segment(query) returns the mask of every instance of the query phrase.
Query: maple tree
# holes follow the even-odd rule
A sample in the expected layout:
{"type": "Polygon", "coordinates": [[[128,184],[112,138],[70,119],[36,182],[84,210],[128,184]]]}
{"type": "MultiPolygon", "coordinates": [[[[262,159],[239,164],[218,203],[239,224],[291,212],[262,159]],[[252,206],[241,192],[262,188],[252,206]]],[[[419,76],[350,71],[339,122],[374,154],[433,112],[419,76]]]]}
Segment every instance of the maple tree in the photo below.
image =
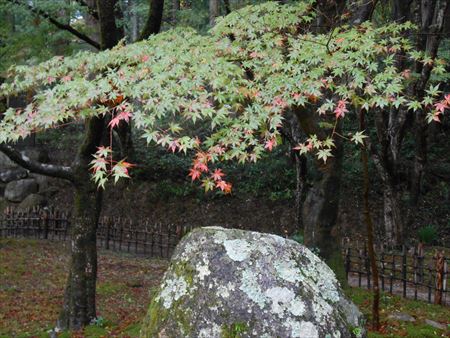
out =
{"type": "MultiPolygon", "coordinates": [[[[189,175],[193,181],[200,181],[205,190],[219,189],[228,194],[232,188],[219,166],[222,161],[254,162],[282,142],[280,129],[288,110],[297,116],[304,131],[309,134],[307,141],[296,146],[300,154],[312,154],[324,164],[335,156],[336,143],[346,140],[362,145],[366,135],[361,131],[348,135],[343,120],[362,110],[368,114],[393,107],[427,111],[428,120],[438,120],[450,103],[450,97],[441,98],[438,84],[430,86],[421,99],[409,96],[407,90],[413,74],[396,66],[396,58],[400,53],[405,60],[426,65],[433,63],[432,73],[440,74],[446,71],[443,64],[416,50],[404,33],[415,28],[411,23],[393,23],[379,28],[367,22],[354,27],[342,25],[325,34],[310,29],[316,15],[311,2],[301,2],[289,5],[270,2],[256,6],[249,6],[216,20],[216,25],[209,35],[201,35],[192,29],[180,28],[168,31],[130,45],[119,45],[112,49],[98,53],[82,52],[72,57],[53,59],[33,67],[16,66],[9,71],[9,80],[0,87],[0,96],[8,96],[32,90],[36,92],[32,102],[24,108],[8,108],[0,124],[0,143],[13,142],[32,133],[73,121],[109,117],[109,134],[122,123],[132,119],[136,128],[149,143],[154,142],[172,152],[179,152],[191,155],[193,160],[189,175]],[[308,127],[308,118],[312,112],[320,122],[321,129],[308,127]],[[193,127],[201,124],[209,133],[196,134],[193,127]]],[[[113,159],[111,146],[101,146],[93,156],[91,164],[94,181],[103,188],[111,177],[114,181],[127,176],[131,164],[123,160],[113,159]]]]}
{"type": "MultiPolygon", "coordinates": [[[[209,36],[185,28],[168,31],[144,41],[95,54],[82,52],[73,57],[53,59],[33,67],[14,66],[10,72],[10,81],[2,85],[1,94],[5,96],[36,89],[33,102],[22,109],[8,108],[1,123],[0,142],[9,142],[67,121],[111,115],[110,129],[131,118],[147,142],[155,142],[173,152],[195,152],[190,178],[201,181],[206,190],[217,188],[229,193],[231,186],[222,175],[213,175],[220,161],[254,162],[281,142],[280,131],[285,112],[291,109],[299,118],[314,110],[324,120],[321,135],[311,134],[307,141],[296,148],[301,154],[310,153],[325,162],[332,156],[336,138],[348,139],[361,144],[364,135],[361,131],[349,136],[340,133],[340,121],[352,111],[362,109],[368,112],[400,106],[413,110],[428,109],[428,120],[437,120],[448,105],[448,98],[438,101],[439,86],[431,86],[421,102],[406,94],[410,72],[400,71],[395,64],[395,56],[401,51],[406,59],[427,64],[431,62],[425,54],[415,51],[411,43],[402,33],[415,27],[409,22],[376,27],[367,22],[355,27],[341,26],[326,34],[311,33],[310,26],[316,14],[308,1],[286,6],[270,2],[262,5],[246,7],[219,20],[209,36]],[[210,134],[200,136],[191,134],[192,126],[199,123],[209,126],[210,134]]],[[[108,148],[99,148],[93,162],[94,180],[103,187],[109,177],[126,177],[129,164],[123,161],[113,161],[104,153],[112,150],[108,148]]],[[[445,71],[443,64],[434,62],[433,73],[440,74],[445,71]]]]}
{"type": "MultiPolygon", "coordinates": [[[[211,35],[203,36],[190,29],[178,29],[160,34],[142,42],[95,54],[83,51],[74,57],[56,58],[34,67],[17,66],[10,70],[10,81],[1,86],[2,96],[12,95],[29,90],[37,90],[32,103],[22,109],[9,108],[5,113],[1,125],[0,142],[9,142],[69,120],[80,120],[88,117],[111,115],[110,129],[131,118],[148,142],[153,141],[172,151],[185,152],[193,149],[197,154],[191,177],[201,179],[208,188],[210,166],[222,160],[257,161],[265,150],[269,151],[280,142],[279,128],[283,121],[283,113],[288,109],[314,109],[325,118],[335,116],[336,123],[353,109],[371,110],[403,106],[413,110],[428,109],[428,120],[437,120],[448,106],[448,96],[438,102],[439,86],[431,86],[421,102],[408,97],[404,92],[408,79],[404,72],[398,72],[394,63],[395,53],[402,50],[406,57],[417,62],[430,63],[426,56],[416,52],[411,44],[401,33],[412,28],[411,23],[393,24],[377,28],[367,22],[355,28],[337,27],[332,34],[313,34],[307,29],[314,16],[307,2],[285,7],[272,2],[257,6],[251,6],[231,14],[218,22],[211,35]],[[209,123],[211,133],[201,139],[196,135],[191,135],[188,127],[200,121],[209,123]],[[242,16],[254,18],[248,22],[241,21],[242,16]]],[[[307,142],[298,146],[300,153],[312,152],[325,162],[331,156],[335,138],[340,136],[334,127],[324,139],[312,134],[307,142]]],[[[363,135],[359,133],[349,137],[352,142],[360,143],[363,135]]],[[[432,72],[443,73],[445,68],[437,62],[432,72]]],[[[96,175],[105,174],[104,166],[95,169],[96,175]]],[[[116,164],[108,169],[114,177],[114,170],[116,164]]],[[[96,155],[102,157],[103,147],[96,155]]]]}

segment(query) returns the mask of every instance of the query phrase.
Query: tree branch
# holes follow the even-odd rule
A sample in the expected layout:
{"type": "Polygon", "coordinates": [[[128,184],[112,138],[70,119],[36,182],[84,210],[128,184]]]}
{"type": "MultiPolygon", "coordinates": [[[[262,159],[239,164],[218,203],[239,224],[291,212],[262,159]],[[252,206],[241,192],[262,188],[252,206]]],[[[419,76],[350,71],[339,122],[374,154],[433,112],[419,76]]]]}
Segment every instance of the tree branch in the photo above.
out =
{"type": "Polygon", "coordinates": [[[47,176],[64,179],[73,182],[74,180],[74,176],[72,168],[67,166],[63,166],[50,164],[46,164],[32,160],[27,156],[21,153],[10,146],[5,144],[0,144],[0,150],[13,161],[24,168],[34,173],[41,174],[47,176]]]}
{"type": "Polygon", "coordinates": [[[95,8],[91,7],[83,0],[75,0],[80,6],[84,7],[91,16],[97,20],[99,20],[99,17],[97,11],[96,12],[95,8]]]}
{"type": "Polygon", "coordinates": [[[65,30],[69,32],[90,45],[97,49],[101,49],[99,43],[93,40],[86,35],[78,31],[71,26],[62,23],[58,21],[53,18],[47,13],[40,9],[36,8],[29,4],[25,4],[18,0],[7,0],[11,3],[25,7],[32,12],[46,19],[55,26],[61,30],[65,30]]]}

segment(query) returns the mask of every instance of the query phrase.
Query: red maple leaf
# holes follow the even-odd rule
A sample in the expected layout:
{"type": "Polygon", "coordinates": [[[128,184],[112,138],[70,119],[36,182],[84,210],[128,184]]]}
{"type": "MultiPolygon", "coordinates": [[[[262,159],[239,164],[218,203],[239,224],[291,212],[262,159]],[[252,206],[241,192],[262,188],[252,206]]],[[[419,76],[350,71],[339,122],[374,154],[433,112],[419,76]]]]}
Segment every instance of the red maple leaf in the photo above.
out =
{"type": "Polygon", "coordinates": [[[108,125],[108,127],[110,127],[112,129],[119,125],[121,118],[120,120],[119,116],[117,116],[112,119],[111,120],[108,125]]]}
{"type": "Polygon", "coordinates": [[[346,107],[347,102],[344,100],[340,100],[339,99],[338,104],[334,111],[336,115],[336,118],[344,117],[346,112],[348,112],[348,110],[346,107]]]}
{"type": "Polygon", "coordinates": [[[450,104],[450,94],[446,94],[448,95],[445,95],[445,100],[447,104],[450,104]]]}
{"type": "Polygon", "coordinates": [[[195,160],[194,163],[194,169],[198,170],[202,172],[207,172],[209,170],[207,165],[202,161],[198,160],[195,160]]]}
{"type": "Polygon", "coordinates": [[[435,104],[435,107],[438,112],[442,113],[444,112],[446,108],[448,108],[447,104],[443,103],[444,102],[439,102],[435,104]]]}
{"type": "Polygon", "coordinates": [[[230,193],[231,191],[232,185],[225,181],[221,180],[217,182],[216,183],[216,187],[221,189],[222,191],[226,193],[230,193]]]}
{"type": "Polygon", "coordinates": [[[274,145],[275,147],[276,145],[276,140],[277,139],[273,138],[267,141],[266,142],[264,148],[270,150],[268,151],[272,151],[274,145]]]}
{"type": "Polygon", "coordinates": [[[225,175],[222,171],[221,169],[217,169],[213,172],[212,177],[215,181],[221,181],[223,176],[225,176],[225,175]]]}
{"type": "Polygon", "coordinates": [[[281,97],[278,96],[274,98],[273,103],[274,106],[279,106],[284,108],[285,107],[288,105],[286,101],[281,98],[281,97]]]}
{"type": "Polygon", "coordinates": [[[193,181],[200,178],[201,174],[201,171],[194,169],[190,169],[190,172],[188,176],[190,176],[192,180],[193,181]]]}

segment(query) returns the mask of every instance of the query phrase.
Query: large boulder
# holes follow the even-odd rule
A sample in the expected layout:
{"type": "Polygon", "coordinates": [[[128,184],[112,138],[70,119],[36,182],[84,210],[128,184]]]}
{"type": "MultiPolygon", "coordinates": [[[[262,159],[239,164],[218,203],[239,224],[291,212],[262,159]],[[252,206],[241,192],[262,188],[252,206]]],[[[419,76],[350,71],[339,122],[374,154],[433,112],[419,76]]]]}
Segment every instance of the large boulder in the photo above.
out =
{"type": "Polygon", "coordinates": [[[28,179],[23,179],[15,181],[10,182],[6,185],[5,189],[4,196],[8,201],[15,202],[20,202],[24,200],[28,195],[38,192],[38,185],[34,178],[26,178],[28,179]]]}
{"type": "Polygon", "coordinates": [[[194,230],[179,243],[160,287],[155,293],[147,315],[142,326],[141,337],[203,337],[207,338],[224,337],[293,338],[364,337],[365,333],[363,326],[363,318],[356,306],[345,297],[331,269],[307,248],[291,240],[269,234],[215,227],[207,227],[194,230]]]}

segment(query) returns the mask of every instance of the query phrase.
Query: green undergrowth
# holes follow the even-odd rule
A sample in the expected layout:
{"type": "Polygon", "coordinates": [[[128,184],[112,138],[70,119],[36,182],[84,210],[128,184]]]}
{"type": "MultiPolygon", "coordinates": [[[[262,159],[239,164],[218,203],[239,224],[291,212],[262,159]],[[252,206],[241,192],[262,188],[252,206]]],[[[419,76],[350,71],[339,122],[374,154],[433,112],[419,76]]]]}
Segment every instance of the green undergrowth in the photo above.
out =
{"type": "Polygon", "coordinates": [[[357,288],[351,288],[347,290],[347,294],[360,309],[367,318],[367,327],[369,331],[369,338],[387,337],[391,338],[398,337],[427,338],[425,337],[448,337],[450,332],[450,307],[431,304],[421,301],[410,300],[397,296],[391,295],[387,293],[381,293],[380,302],[380,314],[381,328],[380,332],[374,332],[370,330],[371,317],[372,295],[371,291],[357,288]],[[399,313],[407,314],[415,318],[415,322],[404,322],[389,318],[389,315],[399,313]],[[447,326],[447,330],[439,330],[425,323],[425,319],[428,319],[447,326]]]}

